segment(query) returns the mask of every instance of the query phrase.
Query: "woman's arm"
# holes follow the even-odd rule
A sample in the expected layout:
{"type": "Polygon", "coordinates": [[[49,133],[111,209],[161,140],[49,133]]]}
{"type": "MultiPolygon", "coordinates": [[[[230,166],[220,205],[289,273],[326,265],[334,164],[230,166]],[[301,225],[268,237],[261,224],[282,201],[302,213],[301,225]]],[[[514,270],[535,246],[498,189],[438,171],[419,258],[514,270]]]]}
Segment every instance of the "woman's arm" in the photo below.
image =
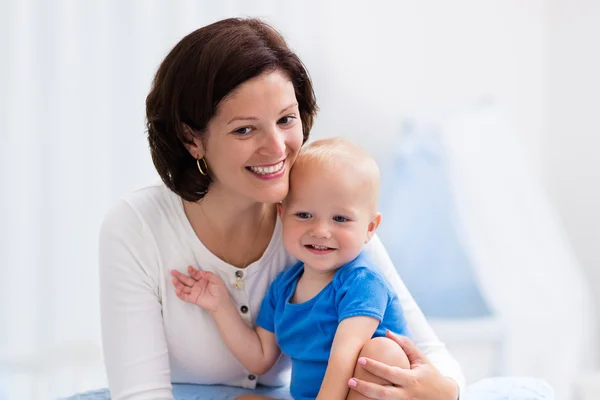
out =
{"type": "Polygon", "coordinates": [[[409,331],[415,344],[442,375],[451,379],[457,384],[462,394],[465,384],[465,380],[460,366],[456,360],[450,353],[434,332],[399,276],[387,252],[378,237],[374,235],[371,241],[367,244],[366,249],[373,260],[379,267],[398,295],[403,309],[409,331]]]}
{"type": "Polygon", "coordinates": [[[126,202],[120,202],[107,215],[101,229],[99,241],[99,263],[101,322],[104,359],[112,399],[119,400],[173,399],[167,345],[164,332],[160,298],[155,270],[151,269],[152,245],[144,236],[144,227],[142,222],[126,202]]]}
{"type": "Polygon", "coordinates": [[[352,376],[361,350],[365,343],[369,341],[377,328],[379,321],[375,318],[363,316],[359,316],[345,319],[340,323],[336,331],[325,375],[318,395],[316,400],[325,400],[346,399],[349,389],[347,383],[352,376]]]}

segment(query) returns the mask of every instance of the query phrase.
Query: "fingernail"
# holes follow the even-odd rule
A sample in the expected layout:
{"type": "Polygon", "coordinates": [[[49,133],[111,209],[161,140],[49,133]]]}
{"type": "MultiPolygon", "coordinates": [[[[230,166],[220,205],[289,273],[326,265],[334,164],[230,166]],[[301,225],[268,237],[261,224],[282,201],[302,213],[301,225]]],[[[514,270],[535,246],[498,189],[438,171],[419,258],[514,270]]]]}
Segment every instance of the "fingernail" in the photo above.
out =
{"type": "Polygon", "coordinates": [[[361,365],[366,365],[367,361],[366,359],[361,357],[361,358],[358,359],[358,363],[361,365]]]}
{"type": "Polygon", "coordinates": [[[357,385],[357,384],[356,380],[352,379],[351,378],[348,382],[349,387],[355,388],[357,385]]]}

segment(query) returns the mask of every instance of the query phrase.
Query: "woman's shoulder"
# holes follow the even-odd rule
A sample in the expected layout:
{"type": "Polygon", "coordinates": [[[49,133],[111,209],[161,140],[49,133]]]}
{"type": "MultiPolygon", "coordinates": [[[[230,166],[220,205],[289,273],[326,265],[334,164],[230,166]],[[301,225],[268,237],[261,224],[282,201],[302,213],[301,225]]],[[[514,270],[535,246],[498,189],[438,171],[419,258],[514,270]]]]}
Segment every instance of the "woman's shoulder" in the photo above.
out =
{"type": "Polygon", "coordinates": [[[104,217],[99,234],[99,250],[102,270],[115,272],[118,264],[125,267],[124,271],[133,271],[135,265],[141,266],[145,272],[145,276],[157,276],[160,262],[169,261],[176,265],[172,258],[183,252],[174,250],[174,243],[179,243],[183,235],[183,231],[180,227],[176,206],[177,196],[170,193],[164,185],[158,184],[138,189],[115,202],[104,217]]]}
{"type": "Polygon", "coordinates": [[[175,215],[177,211],[177,199],[181,205],[181,200],[162,183],[157,183],[136,190],[122,197],[115,202],[108,211],[104,219],[103,226],[107,228],[115,225],[119,227],[128,226],[135,226],[139,228],[154,221],[169,217],[175,215]]]}

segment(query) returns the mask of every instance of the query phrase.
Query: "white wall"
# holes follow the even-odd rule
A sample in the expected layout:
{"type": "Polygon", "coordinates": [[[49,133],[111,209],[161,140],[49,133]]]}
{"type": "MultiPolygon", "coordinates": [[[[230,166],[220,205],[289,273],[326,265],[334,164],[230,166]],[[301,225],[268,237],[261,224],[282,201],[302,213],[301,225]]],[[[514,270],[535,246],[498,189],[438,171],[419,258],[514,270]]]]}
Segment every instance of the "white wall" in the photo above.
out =
{"type": "Polygon", "coordinates": [[[462,102],[471,101],[483,96],[494,100],[515,117],[515,123],[530,154],[535,172],[541,173],[544,143],[547,126],[547,3],[542,0],[492,0],[416,1],[354,3],[328,2],[325,35],[326,44],[327,78],[319,81],[318,93],[321,109],[317,127],[317,134],[349,133],[371,149],[384,151],[398,129],[402,119],[438,108],[448,108],[462,102]]]}
{"type": "Polygon", "coordinates": [[[549,61],[549,125],[545,158],[547,184],[581,263],[586,272],[596,298],[598,325],[600,322],[600,105],[600,2],[593,0],[549,0],[549,40],[550,44],[549,61]]]}

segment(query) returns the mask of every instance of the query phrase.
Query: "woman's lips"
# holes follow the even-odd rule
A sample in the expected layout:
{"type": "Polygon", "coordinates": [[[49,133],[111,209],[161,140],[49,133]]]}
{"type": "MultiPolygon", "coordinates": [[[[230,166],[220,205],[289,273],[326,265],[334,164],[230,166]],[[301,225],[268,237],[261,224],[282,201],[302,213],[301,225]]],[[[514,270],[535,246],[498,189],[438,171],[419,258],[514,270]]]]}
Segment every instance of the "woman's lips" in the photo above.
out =
{"type": "Polygon", "coordinates": [[[254,176],[260,179],[267,180],[276,179],[284,175],[286,167],[285,164],[285,160],[278,162],[278,163],[266,166],[254,166],[246,167],[254,176]]]}

